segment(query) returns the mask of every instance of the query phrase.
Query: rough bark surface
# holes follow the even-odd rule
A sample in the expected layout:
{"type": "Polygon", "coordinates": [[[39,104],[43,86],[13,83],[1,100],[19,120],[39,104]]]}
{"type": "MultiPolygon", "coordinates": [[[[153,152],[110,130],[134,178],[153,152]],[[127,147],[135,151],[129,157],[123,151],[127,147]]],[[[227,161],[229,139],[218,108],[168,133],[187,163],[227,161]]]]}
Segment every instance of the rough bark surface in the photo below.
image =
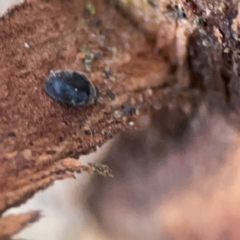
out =
{"type": "Polygon", "coordinates": [[[40,213],[37,211],[32,211],[27,213],[15,215],[9,215],[0,219],[0,230],[1,236],[0,234],[0,239],[10,239],[12,235],[18,232],[28,225],[30,223],[37,221],[40,217],[40,213]]]}
{"type": "Polygon", "coordinates": [[[120,14],[113,8],[100,1],[93,2],[97,11],[97,15],[91,16],[84,11],[86,2],[78,1],[37,1],[27,1],[10,9],[0,20],[0,48],[1,52],[0,61],[0,127],[0,190],[0,213],[27,200],[36,192],[47,187],[57,179],[72,177],[75,171],[80,172],[84,170],[98,172],[109,175],[108,169],[104,168],[102,173],[101,168],[83,165],[74,158],[94,150],[118,132],[133,127],[129,122],[134,122],[139,115],[151,106],[156,106],[160,104],[159,99],[165,95],[159,87],[174,78],[170,73],[170,65],[160,56],[153,54],[153,44],[146,39],[144,34],[133,26],[120,14]],[[99,100],[96,105],[76,108],[61,104],[51,99],[45,92],[43,86],[46,77],[51,69],[73,69],[85,72],[99,90],[99,100]],[[82,55],[82,47],[87,47],[94,55],[91,72],[86,71],[82,55]],[[134,114],[129,114],[127,106],[135,109],[134,114]],[[110,69],[111,76],[104,73],[110,69]],[[152,86],[156,89],[148,91],[152,86]]]}
{"type": "MultiPolygon", "coordinates": [[[[50,1],[34,0],[25,2],[12,8],[0,18],[0,140],[0,214],[4,213],[8,208],[19,205],[27,200],[36,192],[47,187],[56,180],[74,176],[74,172],[86,171],[99,173],[106,176],[112,175],[106,166],[83,165],[77,159],[79,155],[89,153],[119,132],[140,126],[136,122],[141,122],[149,111],[160,108],[166,103],[170,107],[180,103],[186,112],[193,107],[198,108],[202,95],[190,88],[196,88],[207,92],[214,91],[219,93],[237,109],[239,104],[239,88],[238,84],[239,74],[239,24],[238,1],[212,0],[147,1],[140,4],[135,0],[129,5],[124,1],[92,1],[97,13],[92,15],[85,8],[87,1],[72,0],[66,1],[56,0],[50,1]],[[98,89],[99,96],[97,104],[77,108],[64,105],[53,100],[44,92],[43,85],[46,77],[51,69],[75,69],[86,73],[98,89]],[[86,70],[86,54],[83,49],[87,49],[94,54],[91,71],[86,70]],[[184,89],[185,93],[179,93],[184,89]]],[[[27,223],[39,219],[30,217],[18,222],[12,229],[12,235],[27,223]]],[[[1,224],[8,224],[8,217],[1,217],[1,224]]],[[[0,231],[0,238],[9,237],[11,233],[5,236],[0,231]]],[[[169,116],[165,112],[161,118],[169,116]]]]}

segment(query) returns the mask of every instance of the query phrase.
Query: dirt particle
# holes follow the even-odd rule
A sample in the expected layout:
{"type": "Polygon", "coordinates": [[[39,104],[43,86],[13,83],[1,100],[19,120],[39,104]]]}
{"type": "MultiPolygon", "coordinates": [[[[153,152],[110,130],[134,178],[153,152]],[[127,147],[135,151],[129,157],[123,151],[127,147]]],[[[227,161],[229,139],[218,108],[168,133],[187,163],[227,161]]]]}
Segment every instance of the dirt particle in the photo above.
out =
{"type": "Polygon", "coordinates": [[[136,124],[132,121],[130,121],[129,124],[130,126],[134,126],[136,124]]]}
{"type": "Polygon", "coordinates": [[[91,71],[92,65],[93,59],[94,61],[95,54],[88,49],[88,48],[84,46],[84,47],[81,48],[82,55],[83,53],[84,55],[84,62],[86,70],[89,72],[91,71]]]}
{"type": "Polygon", "coordinates": [[[107,90],[107,94],[111,100],[115,100],[116,97],[114,93],[109,89],[107,90]]]}
{"type": "Polygon", "coordinates": [[[25,42],[24,45],[25,48],[30,48],[29,44],[25,42]]]}
{"type": "Polygon", "coordinates": [[[109,79],[111,75],[111,71],[109,69],[105,69],[104,72],[107,79],[109,79]]]}
{"type": "Polygon", "coordinates": [[[124,114],[128,116],[134,115],[136,112],[136,108],[131,106],[132,105],[124,104],[123,103],[122,107],[124,114]]]}
{"type": "Polygon", "coordinates": [[[64,137],[63,136],[59,136],[59,142],[60,142],[64,141],[64,137]]]}
{"type": "Polygon", "coordinates": [[[16,133],[14,132],[9,132],[8,135],[8,137],[16,137],[16,133]]]}
{"type": "Polygon", "coordinates": [[[88,135],[92,135],[92,133],[91,129],[87,127],[88,128],[84,128],[84,134],[88,135]]]}
{"type": "Polygon", "coordinates": [[[113,114],[115,118],[121,118],[123,116],[123,112],[120,110],[115,110],[113,114]]]}
{"type": "Polygon", "coordinates": [[[85,8],[87,13],[90,15],[94,15],[96,12],[95,6],[90,2],[87,3],[85,8]]]}
{"type": "Polygon", "coordinates": [[[148,96],[152,96],[153,92],[152,89],[147,89],[146,92],[148,96]]]}
{"type": "Polygon", "coordinates": [[[54,155],[56,152],[55,150],[48,150],[47,149],[46,154],[54,155]]]}
{"type": "Polygon", "coordinates": [[[32,156],[32,151],[30,149],[26,149],[22,151],[22,156],[23,154],[24,159],[29,160],[30,160],[32,156]]]}

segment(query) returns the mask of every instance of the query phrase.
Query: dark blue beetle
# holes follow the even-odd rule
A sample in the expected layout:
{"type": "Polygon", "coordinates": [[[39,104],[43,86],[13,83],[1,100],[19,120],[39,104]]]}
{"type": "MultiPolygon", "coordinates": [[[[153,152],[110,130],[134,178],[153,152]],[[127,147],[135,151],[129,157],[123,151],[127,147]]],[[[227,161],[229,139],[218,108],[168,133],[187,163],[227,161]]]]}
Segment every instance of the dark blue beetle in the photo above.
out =
{"type": "Polygon", "coordinates": [[[95,88],[86,75],[80,72],[69,70],[60,70],[54,71],[52,70],[46,80],[45,85],[45,89],[48,94],[53,98],[63,103],[66,103],[75,106],[79,106],[91,104],[95,103],[96,97],[96,92],[95,88]]]}

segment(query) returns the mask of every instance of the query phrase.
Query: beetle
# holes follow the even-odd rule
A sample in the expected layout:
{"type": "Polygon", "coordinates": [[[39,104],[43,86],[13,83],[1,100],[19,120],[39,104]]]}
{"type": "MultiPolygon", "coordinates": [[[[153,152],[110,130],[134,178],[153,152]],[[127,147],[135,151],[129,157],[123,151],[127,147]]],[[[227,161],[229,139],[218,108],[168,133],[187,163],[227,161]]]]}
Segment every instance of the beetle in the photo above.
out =
{"type": "Polygon", "coordinates": [[[54,99],[60,102],[72,105],[73,106],[80,106],[87,105],[95,103],[97,96],[95,87],[92,83],[84,73],[78,71],[68,70],[51,70],[49,75],[46,79],[45,84],[45,89],[48,94],[54,99]]]}

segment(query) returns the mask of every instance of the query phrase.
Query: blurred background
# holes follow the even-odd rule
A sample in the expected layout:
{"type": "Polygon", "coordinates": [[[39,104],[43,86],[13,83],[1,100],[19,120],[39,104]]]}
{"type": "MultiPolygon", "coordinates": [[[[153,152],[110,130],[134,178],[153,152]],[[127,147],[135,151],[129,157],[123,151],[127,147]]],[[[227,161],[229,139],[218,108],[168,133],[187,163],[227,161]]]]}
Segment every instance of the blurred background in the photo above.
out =
{"type": "Polygon", "coordinates": [[[9,7],[14,4],[21,2],[21,0],[0,0],[0,14],[1,14],[9,7]]]}

